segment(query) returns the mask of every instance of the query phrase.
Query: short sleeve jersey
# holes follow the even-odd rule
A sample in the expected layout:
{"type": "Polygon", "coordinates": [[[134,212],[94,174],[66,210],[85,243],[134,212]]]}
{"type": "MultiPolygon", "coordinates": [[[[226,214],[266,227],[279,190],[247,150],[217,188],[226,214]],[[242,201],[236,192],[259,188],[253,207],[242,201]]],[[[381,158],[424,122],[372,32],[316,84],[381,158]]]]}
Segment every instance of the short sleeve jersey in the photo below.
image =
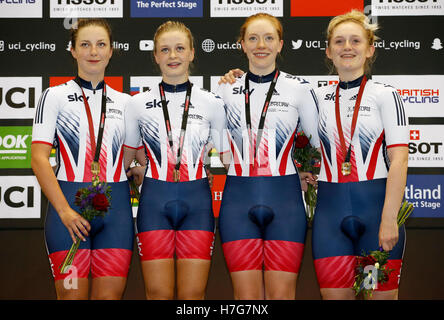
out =
{"type": "Polygon", "coordinates": [[[282,176],[296,173],[293,157],[295,135],[300,127],[311,139],[310,144],[315,147],[319,147],[319,140],[317,131],[318,113],[314,91],[308,81],[281,71],[272,94],[265,120],[263,132],[254,158],[254,150],[251,146],[257,143],[256,139],[261,115],[269,88],[276,71],[266,76],[257,76],[251,73],[249,74],[250,108],[252,139],[251,145],[246,125],[245,96],[245,88],[246,74],[236,80],[234,84],[221,84],[216,93],[224,99],[229,133],[229,141],[232,154],[232,160],[229,168],[228,175],[239,176],[282,176]]]}
{"type": "MultiPolygon", "coordinates": [[[[42,94],[39,101],[34,120],[32,138],[32,143],[43,143],[55,146],[58,166],[56,175],[59,180],[77,182],[88,182],[92,181],[91,166],[94,156],[91,149],[91,138],[89,132],[88,120],[81,89],[75,81],[71,80],[64,84],[46,89],[42,94]]],[[[100,166],[100,180],[108,182],[117,182],[126,180],[126,175],[123,166],[123,144],[125,136],[124,124],[125,108],[126,103],[130,96],[106,86],[106,117],[99,160],[100,166]]],[[[94,134],[97,141],[101,109],[102,93],[104,82],[100,82],[94,90],[90,82],[81,80],[82,87],[90,107],[94,129],[94,134]]]]}
{"type": "MultiPolygon", "coordinates": [[[[185,101],[186,93],[189,82],[177,85],[171,85],[161,82],[164,89],[173,140],[173,149],[170,148],[159,88],[155,88],[131,97],[126,110],[126,135],[125,146],[132,148],[137,148],[142,144],[149,162],[146,177],[167,181],[173,181],[173,171],[175,167],[185,101]]],[[[196,86],[192,86],[187,124],[181,157],[180,172],[181,181],[190,181],[207,177],[203,164],[208,142],[213,145],[221,153],[228,151],[228,146],[226,134],[226,124],[223,100],[217,97],[212,93],[196,86]]]]}
{"type": "MultiPolygon", "coordinates": [[[[395,88],[368,79],[364,89],[359,111],[355,130],[352,141],[350,161],[352,165],[351,174],[344,176],[341,171],[341,166],[346,156],[342,149],[336,121],[335,104],[336,85],[327,86],[316,89],[316,93],[319,103],[319,125],[318,129],[321,142],[322,162],[319,180],[330,182],[352,182],[369,180],[387,177],[389,166],[389,160],[387,156],[387,148],[401,146],[408,146],[409,137],[408,124],[408,119],[401,99],[395,88]]],[[[347,151],[350,145],[351,126],[354,109],[362,77],[353,81],[339,84],[339,101],[341,125],[343,129],[346,148],[347,151]]]]}

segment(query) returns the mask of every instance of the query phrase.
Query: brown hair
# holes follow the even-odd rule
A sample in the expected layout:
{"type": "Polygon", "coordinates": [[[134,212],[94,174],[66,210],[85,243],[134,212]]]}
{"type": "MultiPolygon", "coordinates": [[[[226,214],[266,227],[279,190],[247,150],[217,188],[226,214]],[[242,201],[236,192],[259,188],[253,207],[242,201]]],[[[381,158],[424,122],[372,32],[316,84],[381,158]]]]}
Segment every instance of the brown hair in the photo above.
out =
{"type": "Polygon", "coordinates": [[[278,34],[279,38],[279,40],[283,40],[283,28],[281,23],[279,19],[274,16],[271,15],[266,13],[258,13],[248,17],[243,24],[240,29],[240,33],[237,42],[239,43],[243,40],[245,36],[246,30],[252,21],[260,19],[265,19],[272,23],[276,30],[278,34]]]}
{"type": "MultiPolygon", "coordinates": [[[[374,42],[379,39],[375,33],[379,28],[376,23],[372,24],[367,16],[365,16],[363,12],[354,9],[344,14],[334,17],[330,22],[327,28],[327,41],[329,46],[334,31],[337,26],[343,23],[348,22],[353,22],[359,25],[364,29],[367,39],[369,46],[374,45],[374,42]]],[[[376,58],[376,54],[373,54],[373,56],[367,59],[365,63],[364,68],[365,74],[370,74],[371,67],[376,58]]],[[[330,70],[330,74],[335,72],[335,67],[330,59],[326,58],[326,62],[330,70]]]]}
{"type": "Polygon", "coordinates": [[[106,31],[108,35],[110,43],[111,48],[113,48],[113,44],[112,31],[110,24],[104,19],[96,18],[92,18],[88,19],[80,19],[72,26],[70,30],[70,35],[71,45],[74,49],[78,35],[79,30],[85,27],[92,26],[98,26],[103,27],[106,31]]]}

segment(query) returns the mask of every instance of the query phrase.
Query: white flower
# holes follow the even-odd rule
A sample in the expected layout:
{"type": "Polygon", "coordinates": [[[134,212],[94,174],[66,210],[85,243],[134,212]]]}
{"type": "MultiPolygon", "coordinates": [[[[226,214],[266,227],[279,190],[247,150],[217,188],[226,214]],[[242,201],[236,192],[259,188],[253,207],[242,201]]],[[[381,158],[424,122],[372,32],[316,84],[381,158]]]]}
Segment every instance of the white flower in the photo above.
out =
{"type": "Polygon", "coordinates": [[[375,265],[374,265],[376,269],[379,269],[379,263],[377,262],[376,261],[375,265]]]}

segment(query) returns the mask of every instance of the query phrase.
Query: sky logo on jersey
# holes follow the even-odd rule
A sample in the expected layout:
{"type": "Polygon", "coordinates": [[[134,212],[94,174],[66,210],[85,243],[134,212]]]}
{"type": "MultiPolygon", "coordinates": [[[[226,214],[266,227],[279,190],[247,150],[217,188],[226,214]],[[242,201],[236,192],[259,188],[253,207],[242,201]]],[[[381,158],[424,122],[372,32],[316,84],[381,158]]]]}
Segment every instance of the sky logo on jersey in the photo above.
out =
{"type": "Polygon", "coordinates": [[[307,0],[291,0],[291,17],[298,17],[305,16],[303,17],[322,16],[334,16],[342,14],[347,12],[353,9],[357,9],[363,12],[364,6],[364,0],[333,1],[329,0],[305,1],[307,0]]]}
{"type": "Polygon", "coordinates": [[[38,103],[38,99],[42,91],[42,81],[41,77],[0,77],[0,119],[31,119],[34,117],[36,105],[38,103]]]}
{"type": "MultiPolygon", "coordinates": [[[[105,76],[104,80],[106,84],[115,90],[121,92],[123,92],[123,77],[119,76],[105,76]]],[[[49,86],[51,87],[63,84],[75,78],[74,76],[62,77],[57,77],[59,76],[55,77],[50,77],[49,86]]]]}
{"type": "Polygon", "coordinates": [[[173,0],[131,0],[131,17],[203,17],[203,0],[185,0],[181,1],[173,0]]]}
{"type": "Polygon", "coordinates": [[[443,218],[444,216],[442,190],[442,183],[444,180],[444,175],[408,175],[404,194],[406,199],[415,207],[411,217],[431,217],[435,218],[438,217],[443,218]]]}
{"type": "Polygon", "coordinates": [[[277,17],[283,17],[284,7],[283,0],[211,0],[210,5],[211,5],[210,14],[211,17],[247,17],[254,14],[262,12],[263,13],[267,13],[277,17]]]}
{"type": "Polygon", "coordinates": [[[444,131],[444,125],[410,125],[411,128],[410,133],[409,152],[408,167],[444,167],[444,139],[442,135],[444,131]]]}
{"type": "Polygon", "coordinates": [[[0,3],[0,18],[42,18],[42,6],[43,0],[2,0],[0,3]]]}
{"type": "Polygon", "coordinates": [[[27,169],[32,167],[30,165],[31,161],[31,146],[32,126],[0,126],[0,169],[27,169]]]}
{"type": "Polygon", "coordinates": [[[372,14],[376,16],[427,16],[444,15],[444,0],[372,0],[371,2],[372,14]]]}
{"type": "Polygon", "coordinates": [[[107,18],[123,18],[123,0],[50,0],[50,17],[53,18],[92,18],[96,17],[107,18]]]}

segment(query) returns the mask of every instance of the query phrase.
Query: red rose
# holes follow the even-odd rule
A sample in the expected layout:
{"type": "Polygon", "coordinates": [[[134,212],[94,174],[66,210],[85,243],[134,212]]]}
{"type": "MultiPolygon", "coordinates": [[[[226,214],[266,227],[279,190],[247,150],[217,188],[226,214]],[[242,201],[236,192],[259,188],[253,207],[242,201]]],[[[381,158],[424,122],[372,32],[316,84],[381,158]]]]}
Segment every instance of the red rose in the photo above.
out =
{"type": "Polygon", "coordinates": [[[308,143],[309,145],[309,139],[304,135],[298,135],[296,139],[295,146],[297,148],[304,148],[308,143]]]}
{"type": "Polygon", "coordinates": [[[107,211],[107,210],[109,206],[109,202],[107,198],[104,194],[98,193],[100,194],[96,194],[92,200],[92,204],[95,210],[102,211],[107,211]]]}

